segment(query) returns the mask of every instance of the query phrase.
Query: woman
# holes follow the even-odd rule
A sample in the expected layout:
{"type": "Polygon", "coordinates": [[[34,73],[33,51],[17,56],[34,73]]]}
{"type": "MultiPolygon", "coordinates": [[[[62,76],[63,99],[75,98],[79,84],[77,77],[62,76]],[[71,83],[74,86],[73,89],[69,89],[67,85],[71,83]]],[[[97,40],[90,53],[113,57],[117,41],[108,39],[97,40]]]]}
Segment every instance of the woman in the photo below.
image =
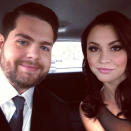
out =
{"type": "Polygon", "coordinates": [[[84,56],[83,66],[83,70],[85,74],[87,91],[86,94],[87,97],[81,102],[80,107],[80,114],[83,122],[87,131],[131,131],[131,22],[129,18],[122,14],[118,12],[114,11],[108,11],[98,16],[89,24],[85,30],[82,35],[82,49],[84,56]]]}

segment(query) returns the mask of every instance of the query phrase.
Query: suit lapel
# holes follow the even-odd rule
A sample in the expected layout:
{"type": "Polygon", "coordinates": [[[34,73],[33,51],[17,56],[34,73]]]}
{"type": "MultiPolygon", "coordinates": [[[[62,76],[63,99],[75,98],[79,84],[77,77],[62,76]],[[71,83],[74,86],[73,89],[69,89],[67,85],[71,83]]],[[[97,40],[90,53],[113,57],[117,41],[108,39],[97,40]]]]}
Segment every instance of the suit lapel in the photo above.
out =
{"type": "Polygon", "coordinates": [[[0,107],[0,131],[10,131],[10,128],[8,123],[0,107]]]}
{"type": "Polygon", "coordinates": [[[39,104],[39,92],[37,88],[35,88],[33,98],[33,104],[32,111],[31,124],[31,130],[29,131],[37,131],[35,130],[41,131],[43,130],[41,127],[40,121],[41,123],[41,117],[40,119],[41,115],[39,112],[39,107],[40,109],[39,104]]]}
{"type": "Polygon", "coordinates": [[[33,98],[33,103],[32,112],[31,127],[31,131],[37,131],[35,130],[44,131],[51,131],[50,128],[49,122],[48,121],[49,117],[48,117],[49,115],[48,111],[49,112],[47,108],[42,108],[44,107],[40,105],[44,105],[48,106],[47,103],[48,105],[47,100],[45,95],[46,93],[49,94],[45,91],[44,93],[43,91],[43,96],[41,96],[45,98],[44,100],[40,98],[40,94],[38,93],[40,93],[38,89],[36,88],[35,87],[33,98]]]}

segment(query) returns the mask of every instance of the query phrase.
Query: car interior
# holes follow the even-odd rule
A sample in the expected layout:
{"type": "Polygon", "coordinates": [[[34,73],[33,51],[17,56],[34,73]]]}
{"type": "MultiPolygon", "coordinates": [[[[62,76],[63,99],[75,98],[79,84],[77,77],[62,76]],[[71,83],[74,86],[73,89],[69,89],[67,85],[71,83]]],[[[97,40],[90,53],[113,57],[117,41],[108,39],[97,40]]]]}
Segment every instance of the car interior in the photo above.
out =
{"type": "Polygon", "coordinates": [[[81,35],[85,27],[99,14],[106,11],[113,10],[119,11],[131,18],[131,0],[4,0],[0,1],[0,19],[2,19],[3,14],[8,11],[21,4],[28,2],[35,2],[43,4],[50,8],[55,12],[58,17],[60,25],[59,27],[58,34],[58,38],[56,42],[54,44],[52,52],[52,58],[50,71],[46,79],[40,83],[39,88],[42,93],[42,87],[47,88],[50,90],[57,96],[64,101],[69,104],[70,112],[70,118],[72,122],[72,126],[74,127],[74,131],[80,131],[84,130],[83,127],[79,114],[79,105],[81,101],[84,97],[85,95],[85,91],[86,87],[84,83],[84,75],[82,71],[82,65],[83,57],[81,49],[81,40],[80,42],[81,35]]]}

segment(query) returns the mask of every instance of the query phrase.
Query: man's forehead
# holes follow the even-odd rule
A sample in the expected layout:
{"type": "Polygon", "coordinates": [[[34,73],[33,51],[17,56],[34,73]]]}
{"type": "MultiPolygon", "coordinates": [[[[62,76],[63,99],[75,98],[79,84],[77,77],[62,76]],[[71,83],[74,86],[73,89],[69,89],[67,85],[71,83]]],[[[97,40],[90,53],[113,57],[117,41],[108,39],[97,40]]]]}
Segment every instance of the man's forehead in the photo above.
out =
{"type": "Polygon", "coordinates": [[[43,19],[41,19],[38,17],[33,15],[25,14],[21,14],[17,17],[16,21],[16,25],[17,24],[22,21],[24,21],[31,20],[31,22],[33,18],[34,19],[38,21],[38,20],[42,22],[46,23],[51,26],[51,24],[47,21],[43,19]]]}

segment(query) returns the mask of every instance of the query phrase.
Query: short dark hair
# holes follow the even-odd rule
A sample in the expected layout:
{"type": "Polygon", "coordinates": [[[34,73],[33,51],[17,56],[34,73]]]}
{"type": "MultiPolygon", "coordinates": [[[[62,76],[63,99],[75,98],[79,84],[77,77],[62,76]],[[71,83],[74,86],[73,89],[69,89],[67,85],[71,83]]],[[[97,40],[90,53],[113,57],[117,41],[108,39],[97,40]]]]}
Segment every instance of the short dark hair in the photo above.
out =
{"type": "Polygon", "coordinates": [[[30,2],[28,3],[26,3],[17,7],[12,11],[11,12],[7,12],[3,18],[2,23],[2,35],[3,33],[4,37],[7,37],[10,31],[14,29],[16,25],[16,21],[19,16],[24,14],[25,15],[35,16],[36,17],[49,23],[52,27],[54,35],[54,42],[55,42],[57,38],[58,28],[59,26],[58,19],[54,11],[53,11],[49,8],[45,6],[38,3],[30,2]]]}
{"type": "Polygon", "coordinates": [[[88,107],[87,104],[83,105],[83,111],[85,108],[85,112],[87,112],[87,116],[90,117],[94,117],[97,115],[100,105],[103,104],[102,99],[100,93],[101,87],[102,89],[102,84],[96,77],[92,72],[89,67],[87,59],[87,39],[89,34],[93,27],[94,27],[97,25],[109,25],[113,27],[117,34],[121,42],[124,49],[126,50],[128,59],[127,62],[126,73],[127,77],[126,80],[121,83],[117,88],[115,94],[116,101],[118,105],[121,109],[123,114],[127,117],[127,119],[131,120],[131,105],[130,107],[131,99],[131,94],[130,96],[131,88],[130,89],[131,81],[131,21],[128,17],[121,13],[117,11],[107,11],[97,16],[86,28],[83,33],[81,37],[82,49],[84,55],[83,66],[83,72],[84,70],[87,86],[87,97],[84,101],[86,102],[84,103],[88,103],[88,107]],[[90,108],[89,110],[89,106],[90,104],[90,108]],[[88,108],[88,112],[87,110],[88,108]]]}

